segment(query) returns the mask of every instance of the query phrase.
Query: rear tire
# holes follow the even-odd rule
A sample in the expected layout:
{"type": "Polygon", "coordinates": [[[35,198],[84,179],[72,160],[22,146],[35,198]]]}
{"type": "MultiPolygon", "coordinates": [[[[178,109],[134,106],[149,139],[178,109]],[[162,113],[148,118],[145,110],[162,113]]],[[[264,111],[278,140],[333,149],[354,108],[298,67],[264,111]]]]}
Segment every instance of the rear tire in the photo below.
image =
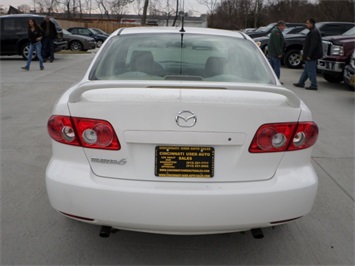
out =
{"type": "Polygon", "coordinates": [[[75,51],[81,51],[83,50],[83,46],[81,42],[79,41],[75,41],[77,40],[71,42],[69,48],[70,46],[70,50],[75,51]]]}
{"type": "Polygon", "coordinates": [[[323,78],[327,81],[331,83],[341,83],[339,82],[343,81],[343,75],[342,73],[338,74],[340,73],[322,73],[323,78]]]}
{"type": "Polygon", "coordinates": [[[294,49],[287,52],[286,53],[284,57],[284,64],[289,68],[293,69],[300,68],[302,67],[302,63],[300,50],[296,49],[294,49]]]}

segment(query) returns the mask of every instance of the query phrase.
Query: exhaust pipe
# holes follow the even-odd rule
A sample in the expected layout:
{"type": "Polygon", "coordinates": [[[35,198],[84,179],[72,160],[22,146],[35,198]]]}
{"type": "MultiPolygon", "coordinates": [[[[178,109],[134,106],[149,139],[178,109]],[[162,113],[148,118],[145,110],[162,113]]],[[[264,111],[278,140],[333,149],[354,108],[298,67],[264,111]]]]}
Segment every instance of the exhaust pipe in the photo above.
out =
{"type": "Polygon", "coordinates": [[[264,237],[264,235],[261,229],[259,228],[254,228],[256,229],[251,229],[251,232],[254,239],[263,239],[264,237]]]}
{"type": "Polygon", "coordinates": [[[112,229],[112,227],[108,226],[101,226],[99,236],[103,238],[108,238],[110,236],[112,229]]]}

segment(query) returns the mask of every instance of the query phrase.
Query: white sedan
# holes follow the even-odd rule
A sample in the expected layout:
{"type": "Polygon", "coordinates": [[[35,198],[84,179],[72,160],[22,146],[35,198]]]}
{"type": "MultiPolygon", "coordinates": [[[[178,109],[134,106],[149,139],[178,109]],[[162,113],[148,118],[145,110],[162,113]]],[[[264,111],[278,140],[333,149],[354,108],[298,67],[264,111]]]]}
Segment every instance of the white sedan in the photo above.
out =
{"type": "Polygon", "coordinates": [[[52,141],[53,154],[46,171],[46,182],[49,198],[53,207],[65,216],[81,221],[101,226],[100,236],[108,237],[112,229],[118,229],[167,234],[209,234],[251,230],[255,238],[263,237],[261,228],[283,224],[297,219],[309,213],[316,197],[318,180],[310,161],[312,148],[318,137],[318,127],[312,120],[311,112],[300,98],[280,84],[263,54],[251,38],[240,32],[195,28],[181,28],[141,27],[120,29],[110,36],[95,57],[83,79],[64,93],[55,106],[48,122],[48,131],[52,141]]]}

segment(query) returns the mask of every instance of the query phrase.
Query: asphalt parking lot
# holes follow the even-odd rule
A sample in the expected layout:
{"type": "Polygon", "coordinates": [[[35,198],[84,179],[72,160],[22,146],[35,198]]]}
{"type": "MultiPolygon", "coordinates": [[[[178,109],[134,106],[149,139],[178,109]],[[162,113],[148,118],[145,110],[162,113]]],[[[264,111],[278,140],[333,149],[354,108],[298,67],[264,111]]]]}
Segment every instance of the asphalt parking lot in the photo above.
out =
{"type": "Polygon", "coordinates": [[[261,240],[252,239],[251,232],[203,236],[171,236],[122,231],[112,235],[107,239],[100,238],[98,227],[70,220],[58,214],[49,204],[45,186],[45,170],[51,154],[51,147],[46,125],[53,106],[62,93],[81,78],[92,60],[94,54],[57,54],[54,63],[45,63],[45,70],[40,72],[37,60],[33,62],[29,72],[19,69],[26,63],[19,57],[0,57],[1,79],[1,231],[0,265],[7,265],[262,265],[354,265],[354,136],[354,92],[349,91],[344,84],[330,84],[318,76],[319,91],[309,91],[293,87],[292,83],[297,82],[302,70],[281,69],[281,79],[286,87],[297,93],[312,110],[314,118],[320,129],[319,139],[313,150],[312,161],[319,178],[319,189],[314,208],[310,214],[290,224],[264,230],[265,238],[261,240]]]}

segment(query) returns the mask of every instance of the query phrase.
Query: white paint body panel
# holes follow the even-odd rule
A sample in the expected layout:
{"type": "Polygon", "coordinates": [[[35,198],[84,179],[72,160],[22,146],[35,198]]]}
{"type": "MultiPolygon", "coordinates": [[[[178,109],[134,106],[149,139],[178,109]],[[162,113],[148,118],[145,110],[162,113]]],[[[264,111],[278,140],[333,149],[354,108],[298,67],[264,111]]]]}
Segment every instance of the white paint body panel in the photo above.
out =
{"type": "MultiPolygon", "coordinates": [[[[312,121],[311,110],[293,93],[277,84],[245,84],[216,82],[170,81],[89,81],[89,73],[104,47],[110,43],[108,39],[98,53],[83,80],[68,90],[59,100],[53,110],[54,115],[95,118],[109,121],[113,127],[121,144],[121,150],[112,151],[71,146],[52,141],[53,155],[46,170],[46,181],[49,198],[53,207],[60,212],[93,219],[90,223],[130,230],[170,234],[203,234],[242,231],[254,228],[271,226],[275,222],[298,218],[308,213],[312,208],[317,192],[317,176],[310,162],[312,148],[292,152],[250,153],[248,149],[258,128],[265,123],[312,121]],[[172,146],[213,147],[215,151],[214,174],[213,178],[195,178],[159,177],[155,175],[155,152],[156,146],[172,146]],[[176,122],[176,115],[182,111],[189,111],[196,115],[196,124],[191,127],[181,127],[176,122]],[[99,160],[109,162],[121,162],[125,163],[100,163],[99,160]]],[[[241,34],[224,31],[193,29],[197,33],[231,35],[242,39],[241,34]]],[[[146,33],[146,29],[128,29],[126,34],[146,33]]],[[[168,33],[177,29],[162,29],[168,33]]],[[[152,33],[162,30],[151,28],[152,33]]]]}

